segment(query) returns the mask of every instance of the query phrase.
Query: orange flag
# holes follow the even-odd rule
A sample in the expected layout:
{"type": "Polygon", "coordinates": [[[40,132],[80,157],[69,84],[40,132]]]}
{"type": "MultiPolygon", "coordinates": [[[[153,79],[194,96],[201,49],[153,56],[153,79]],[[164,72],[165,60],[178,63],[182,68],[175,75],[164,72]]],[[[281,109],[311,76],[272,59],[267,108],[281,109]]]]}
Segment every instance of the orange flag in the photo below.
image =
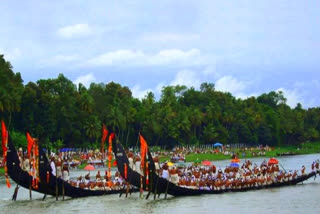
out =
{"type": "Polygon", "coordinates": [[[141,164],[142,168],[144,167],[144,163],[146,154],[147,152],[148,146],[145,140],[142,136],[143,135],[139,135],[140,139],[141,147],[141,164]]]}
{"type": "Polygon", "coordinates": [[[9,189],[11,186],[8,176],[7,171],[6,159],[7,153],[7,146],[8,138],[8,134],[5,124],[3,120],[1,120],[2,137],[2,141],[3,157],[3,161],[5,174],[6,184],[9,189]]]}
{"type": "Polygon", "coordinates": [[[30,154],[32,147],[34,143],[34,140],[33,139],[27,131],[26,135],[27,139],[27,150],[28,154],[30,154]]]}
{"type": "Polygon", "coordinates": [[[111,169],[112,153],[112,142],[115,136],[114,132],[113,134],[112,132],[109,136],[109,140],[108,155],[108,170],[109,170],[108,175],[109,179],[111,176],[111,169]]]}
{"type": "Polygon", "coordinates": [[[103,123],[102,132],[101,147],[101,153],[104,153],[104,143],[106,140],[108,134],[108,130],[107,130],[105,125],[103,123]]]}
{"type": "Polygon", "coordinates": [[[3,120],[1,120],[2,136],[2,147],[3,153],[4,155],[7,150],[6,144],[7,140],[7,130],[5,124],[3,120]]]}

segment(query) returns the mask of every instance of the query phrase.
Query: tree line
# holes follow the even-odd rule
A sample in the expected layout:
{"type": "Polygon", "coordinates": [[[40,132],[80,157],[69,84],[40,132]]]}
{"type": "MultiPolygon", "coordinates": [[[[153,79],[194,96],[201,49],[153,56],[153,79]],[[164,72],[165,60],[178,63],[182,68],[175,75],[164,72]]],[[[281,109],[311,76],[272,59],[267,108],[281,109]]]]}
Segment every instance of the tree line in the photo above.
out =
{"type": "Polygon", "coordinates": [[[147,93],[143,99],[134,98],[129,88],[113,82],[107,84],[101,83],[92,83],[88,89],[83,84],[76,85],[62,74],[53,79],[42,79],[35,82],[30,82],[24,85],[20,73],[14,73],[11,64],[0,54],[0,117],[8,124],[11,136],[18,145],[26,145],[25,132],[29,131],[33,137],[37,137],[43,145],[51,148],[68,147],[99,147],[100,143],[102,124],[106,124],[109,130],[115,132],[122,143],[128,146],[136,146],[138,133],[142,133],[150,145],[156,145],[170,147],[177,145],[199,145],[220,142],[224,144],[237,144],[278,146],[283,145],[297,145],[307,141],[315,142],[320,140],[320,107],[305,109],[299,104],[294,108],[289,107],[282,92],[276,92],[264,93],[257,97],[250,97],[246,99],[237,99],[229,93],[216,91],[213,83],[202,83],[199,90],[192,87],[180,86],[167,86],[162,88],[161,97],[157,100],[152,92],[147,93]]]}

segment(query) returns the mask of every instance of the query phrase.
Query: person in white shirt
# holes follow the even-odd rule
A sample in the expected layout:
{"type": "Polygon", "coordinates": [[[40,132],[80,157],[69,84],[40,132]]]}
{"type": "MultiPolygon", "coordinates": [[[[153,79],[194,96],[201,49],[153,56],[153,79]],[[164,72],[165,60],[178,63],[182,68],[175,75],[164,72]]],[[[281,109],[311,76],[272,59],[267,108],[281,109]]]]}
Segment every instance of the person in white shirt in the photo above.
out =
{"type": "Polygon", "coordinates": [[[53,171],[51,171],[54,176],[56,176],[56,171],[55,158],[53,157],[52,156],[50,165],[52,170],[53,171]]]}
{"type": "Polygon", "coordinates": [[[161,167],[163,168],[162,173],[162,178],[164,178],[168,180],[169,180],[169,174],[168,167],[167,163],[163,163],[165,164],[161,167]]]}

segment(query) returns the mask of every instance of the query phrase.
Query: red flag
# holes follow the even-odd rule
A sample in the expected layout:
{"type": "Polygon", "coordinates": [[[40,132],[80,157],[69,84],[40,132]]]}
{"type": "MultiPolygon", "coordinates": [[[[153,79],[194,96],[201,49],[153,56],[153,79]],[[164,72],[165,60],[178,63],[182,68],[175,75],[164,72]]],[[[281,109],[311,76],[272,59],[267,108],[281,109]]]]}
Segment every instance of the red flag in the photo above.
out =
{"type": "Polygon", "coordinates": [[[2,145],[3,155],[7,150],[6,143],[7,141],[7,136],[8,138],[7,133],[7,132],[5,124],[3,120],[1,120],[2,134],[2,145]]]}
{"type": "Polygon", "coordinates": [[[141,147],[141,164],[142,168],[144,167],[144,163],[146,154],[147,152],[148,146],[145,140],[142,136],[143,135],[139,135],[140,139],[141,147]]]}
{"type": "Polygon", "coordinates": [[[47,170],[46,178],[46,182],[49,183],[50,179],[50,174],[47,170]]]}
{"type": "Polygon", "coordinates": [[[8,138],[8,134],[5,124],[3,120],[1,120],[2,137],[2,141],[3,157],[3,161],[5,174],[6,184],[9,189],[11,186],[8,176],[7,171],[6,159],[7,153],[7,146],[8,138]]]}
{"type": "Polygon", "coordinates": [[[108,176],[110,176],[109,179],[111,176],[111,169],[112,153],[112,142],[115,136],[114,132],[113,134],[112,132],[109,136],[109,140],[108,155],[108,169],[109,171],[108,176]]]}
{"type": "Polygon", "coordinates": [[[114,133],[111,133],[109,137],[109,146],[111,142],[111,146],[112,144],[112,140],[114,139],[115,135],[114,133]]]}
{"type": "Polygon", "coordinates": [[[11,186],[10,181],[9,183],[9,179],[6,179],[6,184],[9,189],[11,186]]]}
{"type": "Polygon", "coordinates": [[[101,152],[104,153],[104,143],[106,140],[108,134],[108,130],[107,130],[105,125],[104,124],[102,128],[102,132],[101,147],[101,152]]]}
{"type": "Polygon", "coordinates": [[[27,131],[26,135],[27,139],[27,144],[28,142],[27,146],[27,150],[28,154],[30,154],[34,141],[34,140],[27,131]]]}
{"type": "Polygon", "coordinates": [[[124,163],[124,178],[127,179],[127,171],[128,173],[127,169],[127,165],[128,164],[124,163]]]}

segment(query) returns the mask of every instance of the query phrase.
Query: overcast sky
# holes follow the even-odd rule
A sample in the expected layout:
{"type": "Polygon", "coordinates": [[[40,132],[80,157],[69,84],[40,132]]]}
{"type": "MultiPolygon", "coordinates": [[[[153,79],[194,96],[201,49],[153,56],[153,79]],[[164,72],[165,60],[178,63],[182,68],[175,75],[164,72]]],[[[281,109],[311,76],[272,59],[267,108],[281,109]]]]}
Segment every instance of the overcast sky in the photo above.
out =
{"type": "Polygon", "coordinates": [[[91,82],[117,82],[131,89],[135,97],[143,97],[147,91],[153,91],[158,97],[163,85],[182,85],[198,88],[202,82],[213,82],[217,90],[230,92],[238,98],[244,98],[275,90],[282,90],[287,98],[287,103],[293,107],[299,102],[306,108],[320,105],[320,2],[316,0],[258,0],[223,0],[219,1],[211,0],[109,0],[72,0],[64,1],[30,0],[26,1],[14,0],[0,0],[0,52],[12,63],[15,72],[20,72],[25,83],[43,78],[56,78],[58,74],[62,73],[76,83],[81,82],[88,87],[91,82]]]}

